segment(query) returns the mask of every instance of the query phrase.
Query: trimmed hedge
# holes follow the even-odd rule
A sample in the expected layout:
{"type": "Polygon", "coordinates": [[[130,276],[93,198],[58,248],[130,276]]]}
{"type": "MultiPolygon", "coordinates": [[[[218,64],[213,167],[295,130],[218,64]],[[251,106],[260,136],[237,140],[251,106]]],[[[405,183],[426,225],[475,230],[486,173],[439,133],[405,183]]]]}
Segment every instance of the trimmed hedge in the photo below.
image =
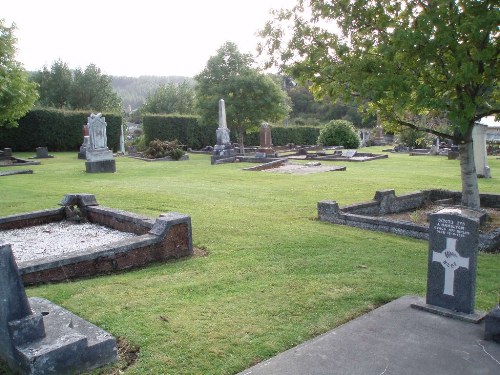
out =
{"type": "MultiPolygon", "coordinates": [[[[316,144],[320,132],[320,128],[307,126],[295,126],[283,127],[271,126],[271,136],[273,145],[278,146],[282,146],[291,143],[298,145],[312,145],[316,144]]],[[[258,146],[260,143],[260,129],[255,131],[250,132],[246,135],[245,144],[251,146],[258,146]]]]}
{"type": "Polygon", "coordinates": [[[180,144],[193,149],[199,149],[208,146],[213,146],[216,142],[216,134],[217,124],[209,125],[203,125],[199,123],[198,117],[185,115],[145,115],[143,118],[143,127],[146,144],[156,139],[167,141],[179,140],[180,144]]]}
{"type": "MultiPolygon", "coordinates": [[[[83,142],[82,127],[86,123],[90,113],[86,111],[67,111],[51,109],[36,109],[27,113],[24,117],[19,120],[19,126],[15,128],[0,128],[0,149],[7,148],[11,148],[15,151],[34,151],[38,147],[47,147],[49,151],[77,151],[83,142]]],[[[103,114],[106,120],[107,126],[106,131],[107,135],[108,147],[115,151],[119,149],[120,134],[122,121],[122,116],[114,114],[103,114]]]]}
{"type": "MultiPolygon", "coordinates": [[[[193,149],[198,149],[208,146],[212,146],[216,144],[216,136],[217,124],[209,125],[205,125],[199,124],[199,120],[197,116],[175,115],[160,115],[153,114],[143,116],[143,127],[146,144],[156,139],[164,141],[171,141],[177,139],[181,144],[193,149]]],[[[272,126],[272,137],[273,145],[279,146],[291,143],[299,145],[309,145],[316,144],[320,131],[319,127],[296,126],[284,127],[278,127],[272,126]]],[[[260,140],[260,129],[258,128],[247,133],[244,140],[245,145],[250,146],[259,146],[260,140]]],[[[231,129],[231,138],[234,142],[236,138],[235,131],[231,129]]]]}

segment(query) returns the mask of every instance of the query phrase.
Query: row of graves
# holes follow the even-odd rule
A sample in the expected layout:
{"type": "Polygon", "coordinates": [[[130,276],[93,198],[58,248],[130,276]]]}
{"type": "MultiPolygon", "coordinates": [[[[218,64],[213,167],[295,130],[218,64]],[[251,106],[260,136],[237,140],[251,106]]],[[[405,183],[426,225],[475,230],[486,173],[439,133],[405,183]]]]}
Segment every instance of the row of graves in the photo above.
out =
{"type": "Polygon", "coordinates": [[[211,165],[239,162],[257,163],[258,165],[243,169],[250,171],[275,171],[289,173],[297,173],[316,171],[346,171],[346,166],[332,166],[319,168],[322,161],[361,162],[380,159],[387,158],[387,154],[361,153],[354,150],[345,150],[341,147],[334,147],[325,149],[323,146],[297,146],[292,144],[281,147],[273,147],[272,140],[271,129],[268,123],[263,123],[260,128],[260,145],[249,157],[239,153],[236,146],[230,141],[230,131],[227,125],[224,99],[219,99],[219,126],[216,132],[217,144],[212,148],[211,165]],[[295,164],[289,163],[289,160],[311,160],[311,162],[304,164],[295,164]]]}

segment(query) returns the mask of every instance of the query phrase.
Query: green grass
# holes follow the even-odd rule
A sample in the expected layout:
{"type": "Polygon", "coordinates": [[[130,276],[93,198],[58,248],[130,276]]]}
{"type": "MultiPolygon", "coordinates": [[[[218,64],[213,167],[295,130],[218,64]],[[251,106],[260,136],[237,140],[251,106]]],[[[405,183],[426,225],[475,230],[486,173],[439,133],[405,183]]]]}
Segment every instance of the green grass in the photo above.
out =
{"type": "MultiPolygon", "coordinates": [[[[232,374],[339,325],[383,303],[408,294],[424,295],[426,286],[427,242],[316,221],[316,205],[319,200],[332,199],[343,205],[372,199],[376,190],[394,188],[397,195],[425,188],[461,189],[459,162],[440,157],[411,157],[407,155],[391,155],[386,159],[363,163],[346,163],[347,171],[300,175],[241,171],[245,164],[211,165],[207,155],[190,155],[190,160],[181,162],[146,162],[125,158],[116,158],[117,174],[86,174],[83,160],[76,159],[76,153],[53,153],[56,158],[43,160],[42,165],[26,167],[34,170],[34,174],[0,177],[0,216],[55,207],[66,193],[93,193],[101,205],[156,217],[162,212],[175,211],[190,215],[192,219],[194,245],[208,251],[208,256],[185,259],[116,275],[28,288],[27,295],[47,298],[140,348],[139,359],[125,374],[232,374]]],[[[476,309],[489,310],[498,302],[500,255],[479,254],[476,309]]],[[[489,158],[493,178],[479,181],[481,192],[500,192],[500,160],[489,158]]],[[[368,151],[378,152],[381,148],[373,148],[368,151]]]]}

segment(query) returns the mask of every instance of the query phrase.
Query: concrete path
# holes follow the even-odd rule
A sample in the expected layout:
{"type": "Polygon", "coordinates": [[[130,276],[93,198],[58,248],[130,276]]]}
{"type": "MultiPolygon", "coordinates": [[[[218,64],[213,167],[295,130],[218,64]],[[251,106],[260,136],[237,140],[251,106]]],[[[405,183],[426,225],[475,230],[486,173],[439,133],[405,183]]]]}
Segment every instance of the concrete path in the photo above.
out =
{"type": "Polygon", "coordinates": [[[447,375],[500,375],[500,344],[484,340],[484,323],[476,324],[455,320],[412,308],[410,304],[423,300],[418,297],[406,296],[389,303],[312,340],[304,343],[240,373],[240,375],[331,375],[335,374],[356,375],[414,375],[418,374],[447,375]]]}

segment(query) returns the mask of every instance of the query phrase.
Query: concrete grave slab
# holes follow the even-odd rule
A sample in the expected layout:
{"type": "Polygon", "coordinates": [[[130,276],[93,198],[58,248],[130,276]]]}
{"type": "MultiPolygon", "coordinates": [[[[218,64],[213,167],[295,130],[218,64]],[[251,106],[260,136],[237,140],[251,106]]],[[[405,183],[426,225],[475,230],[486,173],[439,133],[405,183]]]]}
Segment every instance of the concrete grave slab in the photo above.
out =
{"type": "Polygon", "coordinates": [[[10,368],[23,375],[62,375],[80,373],[114,362],[117,358],[116,339],[107,332],[45,299],[33,297],[28,299],[25,292],[24,287],[10,245],[4,243],[0,248],[0,357],[6,361],[10,368]]]}

